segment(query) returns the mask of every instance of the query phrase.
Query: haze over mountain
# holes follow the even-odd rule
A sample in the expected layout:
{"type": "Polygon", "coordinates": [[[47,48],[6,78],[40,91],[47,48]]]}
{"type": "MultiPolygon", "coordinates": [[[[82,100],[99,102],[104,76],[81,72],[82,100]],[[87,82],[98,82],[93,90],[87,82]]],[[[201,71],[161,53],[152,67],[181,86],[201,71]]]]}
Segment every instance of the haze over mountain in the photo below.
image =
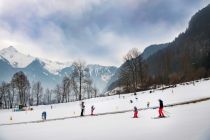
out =
{"type": "MultiPolygon", "coordinates": [[[[10,81],[13,74],[18,71],[23,71],[28,77],[31,83],[32,82],[41,81],[45,88],[54,88],[56,84],[58,84],[66,74],[67,77],[73,70],[73,66],[72,68],[71,62],[64,62],[66,63],[59,62],[38,58],[28,55],[23,54],[17,51],[14,47],[10,46],[10,47],[0,50],[0,81],[10,81]]],[[[106,66],[94,65],[88,64],[90,65],[87,65],[89,69],[91,79],[93,80],[93,83],[97,89],[101,92],[105,89],[104,88],[111,77],[115,72],[117,68],[113,66],[106,66]]]]}
{"type": "MultiPolygon", "coordinates": [[[[18,71],[22,71],[25,72],[31,82],[41,81],[44,86],[45,87],[50,88],[54,88],[56,84],[57,84],[62,81],[62,78],[66,75],[68,75],[73,72],[73,67],[71,66],[72,62],[58,62],[40,58],[37,58],[33,56],[23,54],[23,53],[19,52],[12,46],[9,47],[1,50],[0,51],[0,82],[5,81],[10,81],[13,74],[18,71]]],[[[107,83],[108,85],[117,79],[117,74],[115,74],[117,70],[117,67],[111,66],[101,66],[97,64],[90,64],[86,66],[88,66],[91,78],[95,87],[98,88],[99,92],[105,92],[107,89],[107,83]]],[[[147,47],[142,54],[143,58],[146,59],[158,51],[166,47],[167,47],[168,44],[163,44],[159,45],[152,45],[147,47]]]]}

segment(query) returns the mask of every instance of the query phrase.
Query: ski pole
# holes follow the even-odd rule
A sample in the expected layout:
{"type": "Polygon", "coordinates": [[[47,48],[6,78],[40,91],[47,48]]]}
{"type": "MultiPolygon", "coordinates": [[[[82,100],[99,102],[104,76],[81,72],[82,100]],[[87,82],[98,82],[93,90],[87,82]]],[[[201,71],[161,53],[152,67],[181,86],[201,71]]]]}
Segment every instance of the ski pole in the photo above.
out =
{"type": "Polygon", "coordinates": [[[172,114],[170,112],[163,110],[165,113],[170,114],[172,114]]]}
{"type": "Polygon", "coordinates": [[[169,113],[164,110],[163,110],[166,115],[169,116],[170,116],[169,113]]]}

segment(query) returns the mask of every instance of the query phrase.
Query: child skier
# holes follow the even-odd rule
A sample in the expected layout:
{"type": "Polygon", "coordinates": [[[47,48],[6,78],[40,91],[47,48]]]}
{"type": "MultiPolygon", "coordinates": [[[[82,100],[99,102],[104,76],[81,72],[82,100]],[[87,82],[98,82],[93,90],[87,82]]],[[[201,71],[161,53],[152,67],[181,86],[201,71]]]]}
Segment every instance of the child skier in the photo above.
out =
{"type": "Polygon", "coordinates": [[[45,111],[43,112],[42,113],[42,120],[46,120],[46,117],[47,115],[45,111]]]}
{"type": "Polygon", "coordinates": [[[134,117],[132,118],[138,118],[138,110],[136,106],[134,108],[134,117]]]}
{"type": "Polygon", "coordinates": [[[165,117],[165,116],[163,112],[163,109],[164,105],[163,107],[163,102],[160,98],[159,100],[159,117],[165,117]]]}
{"type": "Polygon", "coordinates": [[[149,100],[147,103],[147,108],[149,108],[150,104],[149,100]]]}
{"type": "Polygon", "coordinates": [[[82,102],[81,105],[81,115],[79,116],[84,116],[84,112],[85,108],[84,102],[82,102]]]}
{"type": "Polygon", "coordinates": [[[91,109],[91,115],[95,115],[93,113],[95,109],[95,108],[92,104],[91,109]]]}

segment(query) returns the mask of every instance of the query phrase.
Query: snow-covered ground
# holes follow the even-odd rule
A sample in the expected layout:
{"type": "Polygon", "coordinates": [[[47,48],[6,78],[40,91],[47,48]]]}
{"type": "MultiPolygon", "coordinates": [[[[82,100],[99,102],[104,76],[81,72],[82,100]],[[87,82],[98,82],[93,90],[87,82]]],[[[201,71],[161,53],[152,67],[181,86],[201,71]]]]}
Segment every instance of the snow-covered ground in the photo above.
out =
{"type": "MultiPolygon", "coordinates": [[[[39,123],[27,124],[4,126],[0,126],[0,140],[15,140],[19,139],[24,140],[34,140],[41,139],[58,140],[56,139],[65,140],[69,139],[76,140],[94,140],[98,139],[103,140],[114,140],[118,139],[125,140],[129,139],[136,140],[142,139],[149,140],[159,139],[166,140],[210,140],[210,109],[209,111],[210,100],[199,103],[165,108],[165,109],[170,117],[162,119],[152,119],[152,117],[158,116],[157,110],[151,109],[140,111],[138,119],[132,119],[133,113],[131,112],[99,116],[92,116],[81,118],[77,118],[39,123]]],[[[179,85],[175,88],[171,88],[164,90],[157,90],[151,94],[149,91],[139,92],[136,97],[132,94],[122,95],[120,99],[118,95],[114,96],[85,100],[86,109],[85,113],[90,115],[90,108],[93,104],[96,108],[95,113],[99,113],[117,111],[131,109],[135,106],[142,108],[146,107],[146,103],[149,101],[151,106],[158,106],[158,102],[157,100],[161,98],[165,104],[169,104],[179,102],[206,97],[210,97],[210,81],[204,81],[200,82],[196,82],[194,86],[193,84],[187,85],[179,85]],[[133,99],[133,103],[129,102],[133,99]]],[[[40,120],[42,111],[47,111],[47,119],[75,116],[80,115],[80,102],[72,102],[74,103],[69,103],[53,105],[53,109],[48,106],[43,106],[33,107],[34,111],[20,112],[13,112],[10,110],[0,110],[0,124],[7,123],[23,122],[27,121],[40,120]],[[12,115],[12,120],[9,119],[12,115]]]]}
{"type": "Polygon", "coordinates": [[[137,140],[155,140],[153,139],[162,140],[210,140],[210,118],[210,109],[209,111],[210,101],[200,103],[191,105],[179,106],[174,108],[166,109],[171,113],[170,118],[162,119],[151,119],[151,116],[155,115],[156,110],[149,110],[140,112],[140,118],[136,119],[131,118],[131,113],[127,113],[111,115],[100,116],[92,117],[79,118],[57,121],[33,124],[16,125],[0,127],[0,139],[3,140],[130,140],[128,139],[137,140]]]}

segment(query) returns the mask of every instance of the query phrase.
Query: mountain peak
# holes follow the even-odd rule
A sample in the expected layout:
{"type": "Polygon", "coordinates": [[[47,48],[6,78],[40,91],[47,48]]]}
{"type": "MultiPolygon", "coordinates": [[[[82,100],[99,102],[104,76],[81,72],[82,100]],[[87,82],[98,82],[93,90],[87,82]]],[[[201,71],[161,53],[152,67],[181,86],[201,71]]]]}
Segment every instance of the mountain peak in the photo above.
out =
{"type": "Polygon", "coordinates": [[[5,48],[1,50],[0,51],[0,55],[10,62],[11,65],[15,68],[23,68],[27,66],[29,64],[34,60],[34,57],[28,56],[23,54],[19,52],[18,52],[16,48],[12,46],[7,47],[9,48],[5,48]]]}
{"type": "Polygon", "coordinates": [[[11,46],[8,47],[3,49],[0,51],[5,53],[8,52],[18,53],[17,49],[15,47],[11,46]]]}
{"type": "Polygon", "coordinates": [[[18,52],[16,48],[12,46],[7,47],[9,48],[5,48],[11,51],[13,51],[18,52]]]}

